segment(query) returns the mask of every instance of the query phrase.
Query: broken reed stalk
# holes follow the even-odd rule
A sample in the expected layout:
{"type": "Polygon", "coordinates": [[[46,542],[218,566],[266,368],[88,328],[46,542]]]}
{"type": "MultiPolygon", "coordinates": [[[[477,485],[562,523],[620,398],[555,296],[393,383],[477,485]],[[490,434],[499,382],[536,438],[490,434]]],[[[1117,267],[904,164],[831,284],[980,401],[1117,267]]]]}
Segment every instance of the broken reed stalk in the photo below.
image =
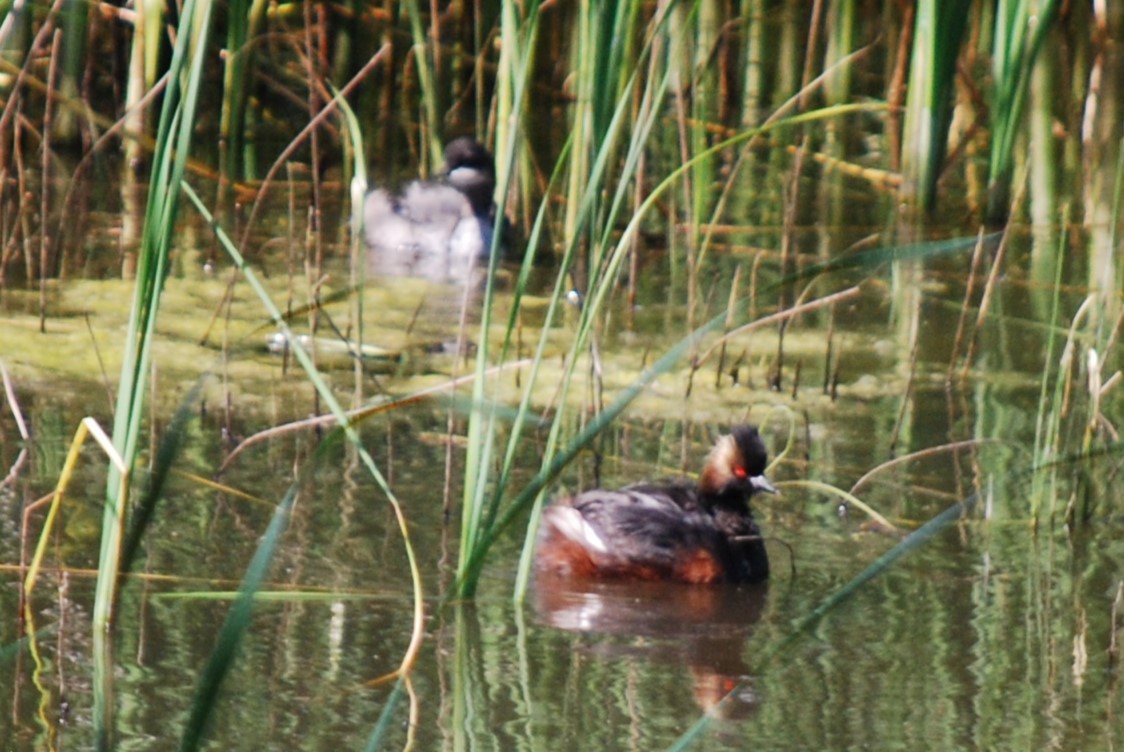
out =
{"type": "Polygon", "coordinates": [[[955,367],[967,324],[968,315],[971,305],[972,295],[975,289],[983,247],[984,229],[982,225],[978,232],[978,239],[973,251],[968,278],[965,285],[964,302],[961,309],[950,355],[946,380],[950,381],[955,367]]]}
{"type": "Polygon", "coordinates": [[[1024,179],[1020,185],[1020,189],[1009,214],[1005,228],[1001,235],[998,247],[984,289],[972,334],[968,341],[968,347],[963,368],[961,372],[961,378],[966,379],[972,363],[979,334],[986,320],[991,300],[1004,259],[1011,233],[1011,226],[1025,197],[1028,181],[1024,179]]]}
{"type": "Polygon", "coordinates": [[[50,193],[51,133],[53,125],[53,116],[52,103],[55,94],[54,90],[62,31],[56,28],[53,35],[48,73],[48,93],[44,103],[42,141],[40,224],[39,287],[39,304],[40,310],[39,329],[41,334],[46,332],[47,281],[51,238],[47,228],[54,224],[48,221],[50,206],[50,193]]]}
{"type": "MultiPolygon", "coordinates": [[[[736,303],[738,299],[739,284],[742,267],[739,263],[735,268],[734,276],[731,285],[727,311],[727,316],[723,334],[728,333],[736,319],[736,303]]],[[[723,370],[725,365],[727,346],[724,340],[721,346],[718,363],[715,370],[715,388],[720,388],[723,370]]],[[[691,366],[694,371],[695,365],[691,366]]]]}

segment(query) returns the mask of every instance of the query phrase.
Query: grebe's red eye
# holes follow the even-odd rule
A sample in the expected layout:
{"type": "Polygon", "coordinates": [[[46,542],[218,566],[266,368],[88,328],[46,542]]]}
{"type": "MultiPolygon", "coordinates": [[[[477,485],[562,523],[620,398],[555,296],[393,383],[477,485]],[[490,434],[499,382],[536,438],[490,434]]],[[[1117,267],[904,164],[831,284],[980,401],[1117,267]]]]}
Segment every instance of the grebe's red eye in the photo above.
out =
{"type": "Polygon", "coordinates": [[[741,466],[735,466],[733,469],[734,474],[739,478],[744,478],[747,476],[747,472],[745,468],[741,466]]]}

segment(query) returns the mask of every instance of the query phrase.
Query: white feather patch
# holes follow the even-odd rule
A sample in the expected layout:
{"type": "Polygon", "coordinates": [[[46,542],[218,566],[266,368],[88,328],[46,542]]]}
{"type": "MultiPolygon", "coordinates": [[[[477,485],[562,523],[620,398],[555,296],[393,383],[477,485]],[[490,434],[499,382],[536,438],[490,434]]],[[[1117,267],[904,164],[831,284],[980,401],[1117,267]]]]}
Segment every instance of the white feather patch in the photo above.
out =
{"type": "Polygon", "coordinates": [[[548,511],[549,522],[562,534],[567,538],[580,544],[589,549],[602,554],[608,553],[609,549],[605,542],[592,526],[586,521],[578,511],[570,507],[557,506],[548,511]]]}

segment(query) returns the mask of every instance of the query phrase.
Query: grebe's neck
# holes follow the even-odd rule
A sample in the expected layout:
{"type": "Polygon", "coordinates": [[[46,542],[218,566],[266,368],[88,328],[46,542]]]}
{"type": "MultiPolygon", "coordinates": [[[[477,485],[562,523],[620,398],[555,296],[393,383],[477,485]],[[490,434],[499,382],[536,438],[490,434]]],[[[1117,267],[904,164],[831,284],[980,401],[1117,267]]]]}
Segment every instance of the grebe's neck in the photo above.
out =
{"type": "MultiPolygon", "coordinates": [[[[732,435],[723,435],[717,442],[708,455],[698,481],[699,498],[707,504],[717,503],[724,496],[732,490],[731,485],[740,479],[736,472],[742,463],[740,450],[732,435]]],[[[744,492],[736,495],[744,498],[744,492]]],[[[742,471],[744,477],[744,467],[742,471]]]]}

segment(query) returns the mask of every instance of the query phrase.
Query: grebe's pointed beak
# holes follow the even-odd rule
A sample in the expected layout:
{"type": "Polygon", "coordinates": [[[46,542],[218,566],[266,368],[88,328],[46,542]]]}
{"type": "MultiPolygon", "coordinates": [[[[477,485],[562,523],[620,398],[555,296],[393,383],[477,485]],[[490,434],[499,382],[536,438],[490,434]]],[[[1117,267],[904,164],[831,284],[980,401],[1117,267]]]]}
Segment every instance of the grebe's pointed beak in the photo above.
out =
{"type": "Polygon", "coordinates": [[[775,494],[779,494],[780,493],[776,487],[763,475],[749,477],[750,485],[755,492],[763,492],[775,494]]]}

